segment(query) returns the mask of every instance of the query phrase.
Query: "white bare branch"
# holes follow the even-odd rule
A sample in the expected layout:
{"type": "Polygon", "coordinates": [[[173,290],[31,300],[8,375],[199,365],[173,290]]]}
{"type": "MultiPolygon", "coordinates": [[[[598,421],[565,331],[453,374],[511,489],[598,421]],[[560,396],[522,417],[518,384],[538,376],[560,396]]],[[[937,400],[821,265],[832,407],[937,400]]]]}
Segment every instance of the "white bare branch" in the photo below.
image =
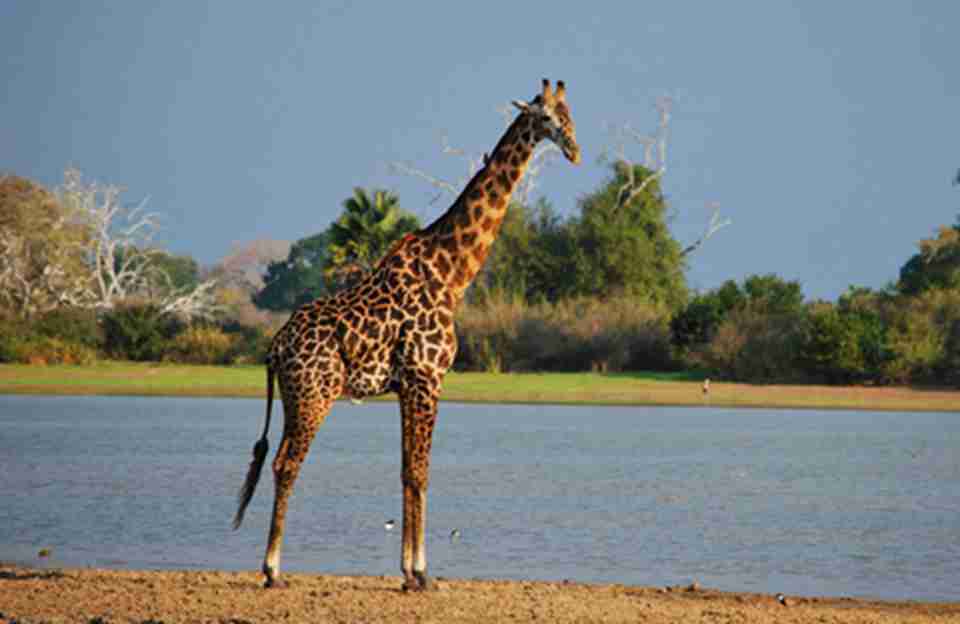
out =
{"type": "Polygon", "coordinates": [[[117,186],[84,181],[79,170],[71,168],[65,172],[65,183],[58,191],[61,201],[89,230],[90,238],[83,246],[90,272],[84,298],[87,308],[112,309],[121,301],[135,297],[142,297],[156,302],[162,310],[188,317],[209,317],[217,311],[213,292],[215,281],[206,282],[188,291],[176,291],[168,274],[156,264],[155,258],[162,252],[153,245],[153,239],[159,229],[159,214],[146,212],[147,198],[132,207],[122,205],[120,198],[123,189],[117,186]]]}
{"type": "Polygon", "coordinates": [[[459,192],[457,184],[452,183],[437,177],[433,176],[422,170],[402,162],[396,161],[390,164],[391,168],[396,172],[422,179],[435,188],[441,191],[430,203],[432,204],[444,194],[449,194],[456,196],[459,192]]]}
{"type": "MultiPolygon", "coordinates": [[[[440,192],[429,201],[431,205],[445,195],[456,197],[479,170],[486,166],[487,154],[471,154],[465,150],[451,145],[446,134],[440,136],[440,154],[465,159],[467,174],[453,181],[440,178],[420,168],[404,162],[395,161],[389,164],[395,172],[421,179],[440,192]]],[[[542,143],[536,148],[523,178],[514,192],[514,200],[524,204],[529,204],[538,185],[538,178],[561,152],[553,143],[542,143]]],[[[514,120],[516,111],[512,104],[507,103],[495,109],[503,118],[504,126],[508,127],[514,120]]]]}
{"type": "Polygon", "coordinates": [[[665,175],[667,168],[667,148],[670,118],[673,102],[671,97],[663,96],[656,99],[655,106],[658,112],[658,124],[654,134],[648,135],[638,132],[628,122],[612,129],[615,136],[616,161],[623,163],[623,170],[627,180],[619,190],[617,200],[617,210],[627,205],[643,192],[648,186],[665,175]],[[635,164],[627,155],[627,143],[637,143],[643,147],[643,166],[652,173],[641,180],[636,179],[635,164]]]}
{"type": "MultiPolygon", "coordinates": [[[[617,202],[617,210],[627,205],[642,193],[655,181],[662,180],[667,170],[667,151],[673,100],[668,96],[661,96],[656,98],[654,106],[658,115],[658,124],[653,134],[645,134],[636,130],[628,123],[610,128],[615,137],[614,150],[616,162],[623,164],[622,170],[627,180],[618,191],[617,202]],[[634,162],[627,156],[627,144],[639,144],[643,151],[643,166],[652,173],[641,180],[637,179],[634,162]]],[[[713,212],[702,236],[683,250],[681,255],[685,256],[696,250],[719,230],[731,224],[733,220],[719,217],[719,204],[711,203],[707,205],[713,212]]]]}
{"type": "Polygon", "coordinates": [[[217,303],[215,290],[218,284],[218,280],[212,279],[204,282],[191,289],[187,289],[181,292],[173,292],[160,300],[161,313],[176,315],[186,319],[201,318],[212,320],[225,308],[217,303]]]}
{"type": "Polygon", "coordinates": [[[704,231],[703,235],[693,243],[685,248],[681,253],[683,257],[699,248],[702,244],[716,233],[716,232],[725,227],[732,224],[731,218],[721,218],[719,214],[719,204],[712,202],[707,204],[712,211],[710,220],[704,231]]]}

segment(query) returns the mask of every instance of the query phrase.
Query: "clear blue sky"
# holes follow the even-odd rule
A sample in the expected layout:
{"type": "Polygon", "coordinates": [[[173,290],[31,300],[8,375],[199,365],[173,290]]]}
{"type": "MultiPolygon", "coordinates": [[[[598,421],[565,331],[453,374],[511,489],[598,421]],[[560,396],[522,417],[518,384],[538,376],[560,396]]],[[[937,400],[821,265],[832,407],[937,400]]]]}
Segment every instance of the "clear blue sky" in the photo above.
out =
{"type": "Polygon", "coordinates": [[[575,213],[577,198],[596,189],[609,173],[595,158],[614,141],[605,126],[627,122],[644,131],[655,127],[654,97],[667,94],[675,100],[665,187],[676,213],[671,229],[682,244],[695,240],[710,215],[704,203],[717,201],[734,224],[718,233],[691,259],[688,277],[693,288],[705,289],[758,272],[800,280],[807,298],[835,298],[851,284],[878,287],[893,279],[920,239],[957,218],[960,190],[949,183],[960,164],[960,2],[885,1],[623,2],[278,3],[1,0],[0,5],[0,169],[55,186],[69,164],[93,179],[124,185],[130,203],[149,195],[151,208],[166,216],[162,241],[172,250],[211,264],[229,252],[232,243],[261,238],[295,240],[325,229],[355,185],[398,191],[403,206],[429,221],[446,208],[427,184],[392,172],[389,162],[403,160],[450,179],[464,174],[464,163],[439,153],[439,136],[476,154],[491,149],[502,131],[499,105],[536,94],[540,78],[564,79],[586,162],[578,169],[559,162],[542,175],[540,192],[565,214],[575,213]]]}

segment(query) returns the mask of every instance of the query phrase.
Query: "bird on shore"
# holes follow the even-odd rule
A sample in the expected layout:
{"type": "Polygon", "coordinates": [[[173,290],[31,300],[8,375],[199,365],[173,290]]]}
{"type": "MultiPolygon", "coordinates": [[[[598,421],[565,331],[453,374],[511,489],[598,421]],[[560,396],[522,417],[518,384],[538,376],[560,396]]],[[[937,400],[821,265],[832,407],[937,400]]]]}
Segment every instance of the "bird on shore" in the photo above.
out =
{"type": "Polygon", "coordinates": [[[384,524],[384,529],[388,531],[389,531],[393,530],[395,526],[395,521],[392,519],[388,519],[384,524]]]}

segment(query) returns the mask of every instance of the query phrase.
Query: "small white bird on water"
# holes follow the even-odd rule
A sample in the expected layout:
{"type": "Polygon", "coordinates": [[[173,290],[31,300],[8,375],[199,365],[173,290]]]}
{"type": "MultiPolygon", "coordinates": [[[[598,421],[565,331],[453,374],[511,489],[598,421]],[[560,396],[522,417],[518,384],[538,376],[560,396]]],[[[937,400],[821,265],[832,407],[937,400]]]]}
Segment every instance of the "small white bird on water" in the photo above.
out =
{"type": "Polygon", "coordinates": [[[385,530],[390,531],[395,527],[395,521],[392,519],[388,519],[384,524],[384,526],[385,530]]]}
{"type": "Polygon", "coordinates": [[[455,528],[451,531],[450,536],[450,540],[454,540],[458,539],[461,535],[461,533],[459,529],[455,528]]]}

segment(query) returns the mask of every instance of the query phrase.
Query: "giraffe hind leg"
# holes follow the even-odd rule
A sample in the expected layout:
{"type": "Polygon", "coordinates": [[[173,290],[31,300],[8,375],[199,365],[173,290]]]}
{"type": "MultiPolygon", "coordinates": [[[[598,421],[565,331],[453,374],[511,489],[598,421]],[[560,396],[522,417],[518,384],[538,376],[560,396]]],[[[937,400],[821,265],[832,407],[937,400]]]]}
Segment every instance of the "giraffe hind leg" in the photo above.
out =
{"type": "Polygon", "coordinates": [[[285,528],[289,499],[293,492],[295,482],[313,439],[328,413],[332,402],[331,398],[309,402],[299,402],[288,411],[285,400],[285,424],[283,438],[280,443],[273,464],[275,487],[275,498],[267,547],[262,568],[266,578],[265,587],[280,587],[279,575],[280,555],[285,528]]]}

